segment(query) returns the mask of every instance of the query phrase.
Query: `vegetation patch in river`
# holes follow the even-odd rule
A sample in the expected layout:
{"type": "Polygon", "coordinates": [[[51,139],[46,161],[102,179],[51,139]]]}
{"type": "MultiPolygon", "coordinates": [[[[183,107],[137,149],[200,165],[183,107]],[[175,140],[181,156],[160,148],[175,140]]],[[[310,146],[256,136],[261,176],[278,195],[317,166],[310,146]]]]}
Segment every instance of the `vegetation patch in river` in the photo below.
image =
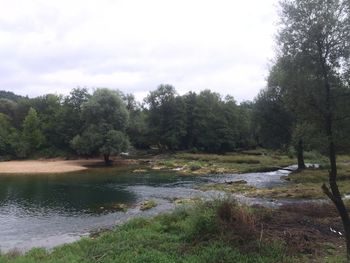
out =
{"type": "Polygon", "coordinates": [[[140,210],[143,211],[148,210],[157,206],[157,202],[153,200],[147,200],[143,201],[140,205],[140,210]]]}
{"type": "Polygon", "coordinates": [[[202,201],[201,200],[200,198],[175,198],[171,201],[176,205],[193,205],[197,204],[202,201]]]}
{"type": "Polygon", "coordinates": [[[256,154],[260,151],[256,150],[253,155],[249,152],[239,153],[228,153],[224,155],[215,154],[185,153],[180,153],[169,155],[157,156],[157,158],[152,159],[151,169],[156,170],[168,170],[175,171],[179,174],[184,175],[194,175],[215,174],[236,173],[259,172],[264,172],[271,171],[294,164],[295,160],[285,155],[281,155],[272,151],[261,150],[261,154],[256,154]]]}
{"type": "Polygon", "coordinates": [[[220,183],[212,183],[210,184],[204,184],[199,186],[198,189],[203,191],[207,191],[214,190],[227,192],[231,193],[235,193],[246,194],[249,192],[256,190],[256,188],[252,186],[246,184],[232,183],[234,184],[220,183]]]}

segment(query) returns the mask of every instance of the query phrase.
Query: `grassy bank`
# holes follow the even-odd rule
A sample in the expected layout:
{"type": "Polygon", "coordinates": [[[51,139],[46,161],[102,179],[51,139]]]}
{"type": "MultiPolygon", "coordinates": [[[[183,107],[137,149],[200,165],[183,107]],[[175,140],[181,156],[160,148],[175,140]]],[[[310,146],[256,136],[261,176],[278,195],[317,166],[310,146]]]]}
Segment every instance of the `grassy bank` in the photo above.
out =
{"type": "MultiPolygon", "coordinates": [[[[250,196],[256,196],[274,198],[298,198],[321,199],[325,199],[327,198],[321,189],[323,183],[328,183],[328,179],[329,167],[325,165],[318,169],[308,169],[291,173],[286,179],[290,181],[290,184],[282,187],[276,187],[272,189],[254,189],[245,193],[250,196]]],[[[350,156],[346,155],[338,156],[338,185],[340,190],[343,195],[347,195],[350,194],[350,156]]]]}
{"type": "Polygon", "coordinates": [[[223,155],[213,154],[175,153],[177,154],[162,155],[158,156],[152,160],[151,169],[158,170],[174,170],[183,175],[200,175],[207,174],[230,173],[236,173],[259,172],[270,171],[293,164],[296,162],[295,158],[291,158],[285,155],[275,152],[264,150],[260,150],[256,151],[247,151],[239,153],[228,153],[223,155]]]}
{"type": "Polygon", "coordinates": [[[328,230],[328,221],[334,220],[332,209],[324,208],[313,209],[318,215],[310,213],[305,215],[305,211],[310,211],[310,208],[285,208],[278,210],[269,210],[261,208],[249,208],[227,201],[199,204],[193,208],[177,209],[173,213],[161,215],[151,219],[136,219],[114,230],[103,233],[98,236],[86,238],[74,243],[55,248],[52,252],[48,252],[43,249],[34,249],[23,255],[18,255],[11,253],[0,257],[0,262],[134,262],[200,262],[312,262],[312,258],[318,258],[318,262],[325,261],[327,257],[336,260],[335,255],[340,252],[339,245],[342,241],[328,230]]]}
{"type": "MultiPolygon", "coordinates": [[[[224,184],[211,184],[203,185],[199,188],[202,190],[219,190],[232,193],[239,193],[251,197],[281,198],[302,199],[327,199],[321,189],[323,183],[328,183],[328,174],[329,168],[324,159],[319,159],[315,158],[307,160],[312,163],[321,163],[320,168],[310,168],[300,171],[293,172],[282,179],[288,181],[287,185],[277,187],[260,189],[242,183],[224,184]]],[[[338,183],[340,191],[344,195],[350,195],[350,155],[342,155],[338,157],[338,183]]],[[[269,168],[269,163],[275,158],[273,156],[265,156],[259,160],[262,167],[269,168]]],[[[276,161],[276,165],[282,167],[288,165],[288,161],[294,161],[285,156],[280,156],[280,161],[276,161]]],[[[244,171],[251,169],[252,171],[258,167],[251,166],[249,167],[243,166],[244,171]]]]}

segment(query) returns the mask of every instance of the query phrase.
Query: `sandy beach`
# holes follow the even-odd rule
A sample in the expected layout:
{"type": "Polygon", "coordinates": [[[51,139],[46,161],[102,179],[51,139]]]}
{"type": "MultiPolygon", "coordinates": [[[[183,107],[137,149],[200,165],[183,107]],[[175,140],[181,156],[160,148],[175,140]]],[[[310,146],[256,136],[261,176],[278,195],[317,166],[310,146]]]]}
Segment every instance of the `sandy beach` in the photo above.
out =
{"type": "Polygon", "coordinates": [[[101,163],[101,160],[92,159],[90,160],[63,160],[52,159],[48,160],[34,160],[12,161],[0,162],[0,174],[27,174],[36,173],[34,174],[41,173],[63,173],[76,171],[83,170],[87,169],[86,165],[91,165],[101,163]]]}

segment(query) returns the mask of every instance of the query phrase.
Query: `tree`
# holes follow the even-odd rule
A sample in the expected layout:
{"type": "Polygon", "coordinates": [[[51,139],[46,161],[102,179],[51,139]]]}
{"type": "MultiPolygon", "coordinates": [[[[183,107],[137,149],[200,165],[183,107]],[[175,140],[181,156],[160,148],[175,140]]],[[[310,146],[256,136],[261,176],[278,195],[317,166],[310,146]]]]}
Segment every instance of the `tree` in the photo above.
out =
{"type": "Polygon", "coordinates": [[[107,132],[105,139],[101,147],[100,146],[100,151],[101,153],[104,157],[105,162],[108,163],[109,161],[109,156],[118,154],[129,148],[129,141],[127,137],[123,132],[114,130],[111,130],[107,132]]]}
{"type": "Polygon", "coordinates": [[[196,144],[196,139],[194,133],[195,118],[194,111],[197,101],[197,94],[193,92],[189,92],[183,96],[183,100],[185,105],[186,113],[186,134],[183,140],[183,147],[186,149],[192,149],[196,144]]]}
{"type": "Polygon", "coordinates": [[[130,94],[125,94],[127,95],[123,95],[123,99],[126,105],[129,115],[129,121],[127,129],[127,133],[131,141],[131,144],[135,147],[144,149],[149,148],[150,142],[147,135],[149,135],[148,131],[147,122],[147,112],[135,99],[134,95],[130,94]]]}
{"type": "Polygon", "coordinates": [[[48,94],[41,96],[37,97],[31,100],[31,105],[36,111],[41,122],[41,128],[44,135],[46,139],[46,143],[45,147],[53,149],[53,150],[63,148],[64,146],[62,135],[59,130],[59,122],[58,122],[60,114],[62,102],[62,96],[57,95],[53,94],[48,94]]]}
{"type": "Polygon", "coordinates": [[[69,149],[70,143],[74,136],[78,134],[82,133],[84,124],[82,117],[81,119],[82,109],[82,105],[88,101],[91,96],[86,88],[76,88],[71,91],[69,95],[65,97],[61,106],[56,116],[56,130],[60,137],[60,146],[65,149],[69,149]]]}
{"type": "Polygon", "coordinates": [[[11,125],[9,117],[2,113],[0,113],[0,160],[10,158],[8,157],[15,156],[16,146],[18,138],[18,131],[11,125]]]}
{"type": "Polygon", "coordinates": [[[186,134],[186,111],[185,104],[181,97],[176,96],[176,92],[174,87],[170,85],[161,85],[154,91],[150,92],[145,101],[149,105],[148,121],[150,136],[153,143],[157,145],[162,150],[164,149],[175,150],[180,148],[186,134]]]}
{"type": "Polygon", "coordinates": [[[304,160],[304,148],[306,134],[305,123],[305,114],[309,114],[309,110],[304,110],[309,106],[302,97],[308,91],[303,89],[308,86],[307,73],[301,71],[296,67],[285,57],[279,57],[271,69],[268,79],[268,86],[273,89],[278,91],[279,95],[281,98],[281,106],[292,118],[290,118],[290,130],[289,134],[291,137],[291,144],[296,149],[298,165],[298,169],[301,170],[306,168],[304,160]]]}
{"type": "Polygon", "coordinates": [[[23,140],[24,143],[27,148],[28,149],[23,151],[27,154],[39,149],[44,143],[45,142],[45,138],[42,132],[41,127],[41,123],[38,117],[36,110],[32,108],[30,108],[28,113],[23,122],[23,130],[22,134],[23,140]]]}
{"type": "Polygon", "coordinates": [[[103,89],[97,89],[88,101],[82,104],[82,118],[84,123],[84,127],[82,133],[77,135],[72,139],[71,144],[72,146],[79,154],[88,156],[103,155],[106,164],[110,164],[110,155],[118,154],[123,151],[127,150],[129,143],[125,132],[128,122],[128,113],[125,105],[119,93],[105,88],[103,89]]]}
{"type": "Polygon", "coordinates": [[[249,101],[243,101],[245,102],[241,102],[237,110],[238,110],[237,117],[237,130],[238,134],[236,146],[240,148],[248,148],[257,146],[258,143],[257,140],[256,132],[253,120],[254,115],[254,103],[249,101]]]}
{"type": "Polygon", "coordinates": [[[269,85],[268,87],[260,92],[255,101],[254,114],[254,118],[257,126],[257,132],[259,136],[258,140],[261,146],[272,148],[285,148],[289,144],[291,140],[292,130],[294,120],[292,114],[286,109],[280,87],[278,86],[269,85]]]}
{"type": "Polygon", "coordinates": [[[318,87],[317,93],[313,93],[314,98],[312,98],[317,106],[319,115],[323,123],[323,130],[326,136],[328,144],[328,155],[330,164],[329,181],[329,187],[325,183],[322,187],[323,191],[332,201],[335,205],[343,222],[347,247],[347,258],[350,263],[350,218],[341,196],[337,183],[336,140],[335,135],[337,115],[337,100],[335,95],[337,88],[341,85],[345,85],[346,73],[348,70],[350,51],[350,2],[347,0],[286,0],[281,2],[281,28],[278,35],[278,43],[281,48],[281,52],[283,56],[287,57],[302,71],[307,72],[311,79],[311,83],[310,87],[318,87]]]}
{"type": "Polygon", "coordinates": [[[231,147],[224,147],[231,143],[229,138],[231,134],[228,128],[228,120],[225,115],[223,109],[224,104],[220,96],[220,94],[212,92],[209,90],[203,90],[197,97],[196,101],[196,105],[194,109],[194,131],[193,133],[196,139],[196,144],[199,149],[209,152],[219,152],[231,147]]]}

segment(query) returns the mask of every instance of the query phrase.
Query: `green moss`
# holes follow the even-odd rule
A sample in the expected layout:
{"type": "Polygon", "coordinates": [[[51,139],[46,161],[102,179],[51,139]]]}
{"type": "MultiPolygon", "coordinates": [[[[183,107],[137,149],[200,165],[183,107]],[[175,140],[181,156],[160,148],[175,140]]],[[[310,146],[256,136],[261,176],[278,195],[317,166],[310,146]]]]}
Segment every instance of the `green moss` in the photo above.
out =
{"type": "Polygon", "coordinates": [[[147,210],[148,210],[157,206],[157,203],[153,200],[145,200],[147,201],[143,201],[140,206],[140,210],[144,211],[147,210]]]}
{"type": "Polygon", "coordinates": [[[206,191],[215,190],[219,191],[223,191],[231,193],[239,193],[244,194],[249,193],[256,190],[256,188],[252,186],[250,186],[246,184],[224,184],[219,183],[215,184],[204,184],[198,187],[199,190],[206,191]]]}
{"type": "Polygon", "coordinates": [[[154,161],[152,168],[157,170],[166,169],[181,168],[178,172],[184,175],[220,174],[221,173],[236,173],[259,172],[272,171],[295,163],[297,161],[285,155],[280,155],[277,153],[267,151],[261,154],[243,153],[234,153],[222,155],[214,154],[209,154],[179,153],[171,155],[158,156],[154,161]]]}

